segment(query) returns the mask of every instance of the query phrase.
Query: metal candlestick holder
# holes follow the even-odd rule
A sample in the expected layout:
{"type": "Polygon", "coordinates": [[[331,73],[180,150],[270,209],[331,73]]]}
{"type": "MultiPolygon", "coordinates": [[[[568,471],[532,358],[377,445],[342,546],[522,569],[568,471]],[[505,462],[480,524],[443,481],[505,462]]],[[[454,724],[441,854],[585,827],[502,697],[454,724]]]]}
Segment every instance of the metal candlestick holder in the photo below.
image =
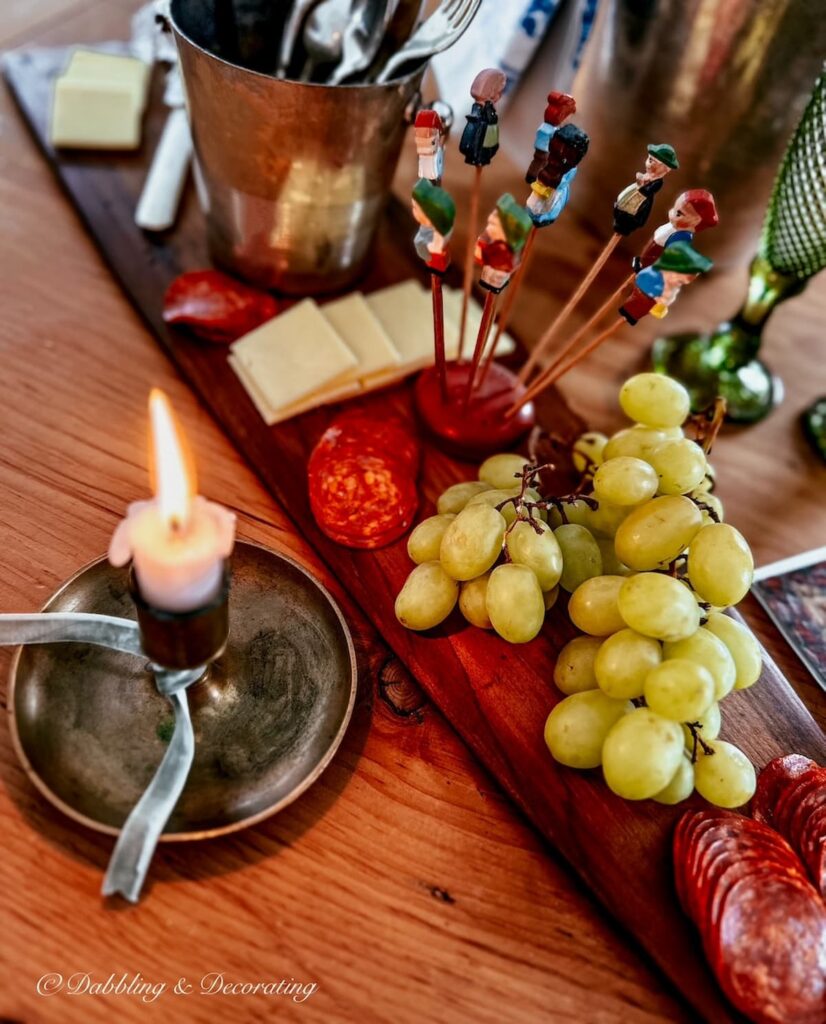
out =
{"type": "Polygon", "coordinates": [[[164,612],[146,605],[129,574],[99,558],[63,585],[39,614],[0,616],[0,645],[24,645],[13,658],[9,699],[10,726],[16,752],[37,789],[74,820],[118,838],[103,883],[103,896],[119,893],[132,902],[137,902],[158,841],[206,838],[245,827],[288,805],[318,777],[337,749],[350,718],[357,688],[354,646],[342,614],[328,592],[297,563],[258,546],[239,542],[232,555],[232,598],[229,602],[228,572],[221,595],[207,607],[185,614],[164,612]]]}

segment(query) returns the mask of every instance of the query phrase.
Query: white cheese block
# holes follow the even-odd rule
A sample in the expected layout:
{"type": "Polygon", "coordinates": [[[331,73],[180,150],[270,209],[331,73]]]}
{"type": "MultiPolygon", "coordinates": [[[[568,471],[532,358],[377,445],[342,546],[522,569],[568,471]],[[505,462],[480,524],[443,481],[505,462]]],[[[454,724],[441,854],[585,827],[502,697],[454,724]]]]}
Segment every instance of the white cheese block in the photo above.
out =
{"type": "Polygon", "coordinates": [[[361,293],[357,292],[321,306],[321,312],[355,355],[359,363],[350,373],[350,378],[359,380],[367,387],[376,375],[381,375],[401,364],[401,356],[361,293]]]}
{"type": "Polygon", "coordinates": [[[146,106],[151,72],[151,66],[143,61],[133,57],[104,53],[96,51],[78,49],[73,52],[68,66],[62,77],[81,81],[97,81],[112,84],[127,85],[133,90],[137,109],[142,113],[146,106]]]}
{"type": "Polygon", "coordinates": [[[229,354],[228,362],[238,377],[263,420],[269,425],[273,425],[316,407],[352,397],[361,392],[361,385],[357,382],[312,393],[299,402],[277,409],[270,406],[251,374],[236,356],[229,354]]]}
{"type": "Polygon", "coordinates": [[[349,382],[351,371],[359,365],[356,357],[323,315],[313,300],[306,299],[253,330],[232,345],[232,353],[240,362],[273,412],[297,405],[315,392],[330,390],[332,386],[349,382]]]}
{"type": "Polygon", "coordinates": [[[433,360],[433,329],[431,296],[416,280],[410,280],[367,295],[366,301],[399,353],[405,373],[410,373],[429,365],[433,360]]]}
{"type": "Polygon", "coordinates": [[[141,137],[141,111],[136,107],[134,91],[129,85],[61,77],[55,83],[50,131],[50,139],[54,146],[95,149],[126,150],[138,148],[141,137]]]}

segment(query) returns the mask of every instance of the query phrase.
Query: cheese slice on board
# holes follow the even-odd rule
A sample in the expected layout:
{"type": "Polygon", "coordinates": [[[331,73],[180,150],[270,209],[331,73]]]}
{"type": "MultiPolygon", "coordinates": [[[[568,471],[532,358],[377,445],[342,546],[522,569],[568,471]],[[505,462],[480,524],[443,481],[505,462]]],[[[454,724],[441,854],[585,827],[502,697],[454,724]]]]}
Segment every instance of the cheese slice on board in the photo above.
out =
{"type": "MultiPolygon", "coordinates": [[[[446,352],[455,355],[458,350],[458,339],[461,314],[463,291],[459,289],[443,287],[443,300],[445,323],[445,336],[446,352]]],[[[468,306],[466,330],[465,353],[468,357],[472,353],[482,318],[482,308],[472,296],[468,306]]],[[[515,350],[515,340],[505,331],[499,339],[496,352],[497,356],[505,356],[515,350]]],[[[489,336],[487,352],[495,334],[496,327],[494,323],[489,336]]]]}
{"type": "Polygon", "coordinates": [[[357,292],[321,306],[321,312],[355,355],[359,363],[349,374],[350,378],[359,380],[366,386],[370,386],[371,379],[401,365],[401,356],[361,293],[357,292]]]}
{"type": "Polygon", "coordinates": [[[67,68],[62,77],[80,81],[95,81],[128,86],[133,92],[137,109],[142,113],[146,107],[151,71],[151,66],[138,58],[89,50],[77,49],[72,54],[67,68]]]}
{"type": "Polygon", "coordinates": [[[313,300],[306,299],[253,330],[232,345],[232,353],[240,362],[261,393],[270,409],[275,411],[294,406],[316,392],[328,390],[335,385],[348,382],[348,377],[357,365],[357,359],[328,321],[313,300]]]}
{"type": "Polygon", "coordinates": [[[414,279],[366,295],[366,302],[379,321],[400,355],[404,373],[410,373],[429,365],[433,360],[433,330],[431,295],[414,279]]]}
{"type": "Polygon", "coordinates": [[[137,108],[133,89],[125,84],[61,77],[55,82],[50,130],[50,140],[54,146],[89,149],[127,150],[140,146],[142,112],[137,108]]]}
{"type": "Polygon", "coordinates": [[[353,397],[362,391],[360,384],[356,382],[312,393],[296,403],[277,409],[270,406],[255,379],[237,357],[230,353],[227,360],[238,377],[263,420],[271,426],[304,412],[323,405],[353,397]]]}

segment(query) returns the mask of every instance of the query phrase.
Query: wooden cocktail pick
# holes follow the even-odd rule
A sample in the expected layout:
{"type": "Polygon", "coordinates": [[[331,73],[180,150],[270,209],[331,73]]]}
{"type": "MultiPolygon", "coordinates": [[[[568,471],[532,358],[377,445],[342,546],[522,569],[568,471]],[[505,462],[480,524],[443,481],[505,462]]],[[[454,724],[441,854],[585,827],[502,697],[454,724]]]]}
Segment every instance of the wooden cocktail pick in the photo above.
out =
{"type": "Polygon", "coordinates": [[[504,193],[489,215],[485,230],[478,238],[475,251],[476,262],[482,267],[480,283],[487,293],[467,381],[464,402],[467,407],[473,390],[479,365],[493,320],[497,297],[507,285],[519,265],[532,225],[528,212],[508,193],[504,193]]]}
{"type": "Polygon", "coordinates": [[[542,379],[554,371],[577,346],[582,339],[589,336],[591,332],[609,311],[614,308],[625,292],[633,283],[635,273],[653,264],[667,247],[678,242],[692,242],[694,234],[716,226],[719,220],[715,202],[711,193],[704,189],[692,189],[684,192],[678,197],[669,211],[667,223],[660,226],[639,255],[632,260],[633,271],[588,321],[577,330],[541,374],[542,379]]]}
{"type": "Polygon", "coordinates": [[[571,182],[575,176],[577,166],[587,152],[589,140],[587,135],[578,129],[573,133],[569,130],[571,126],[565,125],[566,133],[561,131],[565,121],[576,112],[575,99],[569,94],[553,91],[548,94],[543,122],[536,131],[534,143],[534,154],[525,176],[525,181],[533,187],[527,206],[533,222],[519,269],[509,289],[499,316],[491,351],[495,351],[501,336],[507,329],[515,302],[528,270],[537,231],[555,222],[568,202],[571,182]]]}
{"type": "Polygon", "coordinates": [[[528,380],[539,361],[547,352],[553,339],[587,291],[621,239],[645,225],[653,206],[654,196],[662,187],[665,176],[679,166],[675,151],[669,144],[648,144],[648,153],[644,171],[637,173],[635,182],[621,191],[617,197],[613,209],[613,233],[601,252],[555,319],[542,336],[519,374],[519,379],[524,382],[528,380]]]}
{"type": "Polygon", "coordinates": [[[446,370],[442,278],[450,262],[448,243],[455,221],[455,204],[448,192],[422,177],[417,182],[412,191],[412,213],[419,226],[414,241],[417,253],[430,270],[433,314],[435,362],[442,400],[447,405],[448,397],[446,370]]]}
{"type": "Polygon", "coordinates": [[[468,308],[473,281],[474,251],[478,226],[482,169],[489,164],[499,148],[498,116],[495,105],[501,97],[507,84],[506,74],[498,69],[485,69],[476,76],[471,85],[470,92],[474,101],[459,143],[459,150],[465,159],[465,163],[474,166],[476,170],[470,196],[467,241],[464,269],[463,298],[460,322],[457,361],[461,361],[463,352],[468,308]]]}
{"type": "Polygon", "coordinates": [[[618,331],[626,322],[632,326],[648,314],[661,318],[665,317],[683,287],[711,269],[712,261],[698,252],[687,241],[678,241],[666,247],[654,264],[642,269],[634,276],[632,287],[618,311],[619,315],[614,321],[567,362],[547,370],[535,380],[522,397],[506,411],[506,418],[513,416],[524,403],[532,400],[542,391],[559,379],[618,331]]]}

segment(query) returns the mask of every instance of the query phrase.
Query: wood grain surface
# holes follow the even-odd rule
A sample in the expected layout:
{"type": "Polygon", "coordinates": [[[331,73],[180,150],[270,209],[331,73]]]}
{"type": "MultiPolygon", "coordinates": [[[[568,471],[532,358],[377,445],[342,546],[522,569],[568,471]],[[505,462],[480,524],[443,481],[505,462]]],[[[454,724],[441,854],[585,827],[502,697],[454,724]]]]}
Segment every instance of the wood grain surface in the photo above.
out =
{"type": "MultiPolygon", "coordinates": [[[[137,1020],[148,1009],[132,998],[38,998],[34,982],[47,971],[91,971],[98,980],[126,971],[169,982],[219,969],[232,978],[260,980],[284,976],[319,981],[319,993],[302,1006],[273,1004],[264,997],[160,1000],[178,1020],[258,1020],[280,1013],[326,1020],[515,1020],[673,1021],[689,1019],[683,1005],[648,968],[625,934],[615,931],[545,845],[540,844],[398,667],[367,658],[361,701],[345,747],[319,785],[277,819],[240,837],[160,854],[150,901],[121,913],[99,904],[97,892],[110,843],[69,826],[35,796],[3,740],[0,809],[6,839],[1,871],[6,894],[0,950],[0,1017],[22,1020],[137,1020]],[[394,714],[387,703],[394,700],[409,715],[394,714]]],[[[243,535],[293,553],[330,582],[323,569],[174,373],[126,305],[3,97],[0,194],[5,229],[0,334],[3,375],[0,528],[2,609],[35,608],[64,576],[101,551],[126,502],[145,494],[144,399],[152,382],[169,389],[198,451],[203,490],[240,510],[243,535]]],[[[799,513],[816,507],[818,477],[803,474],[779,542],[773,541],[771,513],[752,508],[747,489],[723,495],[736,522],[747,512],[761,528],[752,540],[759,553],[778,542],[782,554],[816,543],[817,520],[799,513]]],[[[129,3],[66,3],[36,29],[43,42],[123,37],[129,3]]],[[[576,392],[580,400],[612,390],[626,369],[618,363],[576,392]]],[[[732,450],[733,462],[765,463],[766,437],[752,449],[749,435],[732,450]]],[[[802,348],[792,368],[805,398],[818,370],[802,348]]],[[[771,438],[784,454],[792,436],[790,414],[782,427],[773,416],[771,438]]],[[[812,323],[823,308],[812,289],[799,302],[812,323]]],[[[365,658],[370,642],[365,622],[348,606],[365,658]]],[[[598,408],[605,426],[617,422],[616,410],[607,404],[598,408]]],[[[800,669],[795,682],[811,693],[800,669]]],[[[798,337],[809,339],[805,316],[798,337]]],[[[16,24],[14,42],[27,36],[16,24]]]]}

